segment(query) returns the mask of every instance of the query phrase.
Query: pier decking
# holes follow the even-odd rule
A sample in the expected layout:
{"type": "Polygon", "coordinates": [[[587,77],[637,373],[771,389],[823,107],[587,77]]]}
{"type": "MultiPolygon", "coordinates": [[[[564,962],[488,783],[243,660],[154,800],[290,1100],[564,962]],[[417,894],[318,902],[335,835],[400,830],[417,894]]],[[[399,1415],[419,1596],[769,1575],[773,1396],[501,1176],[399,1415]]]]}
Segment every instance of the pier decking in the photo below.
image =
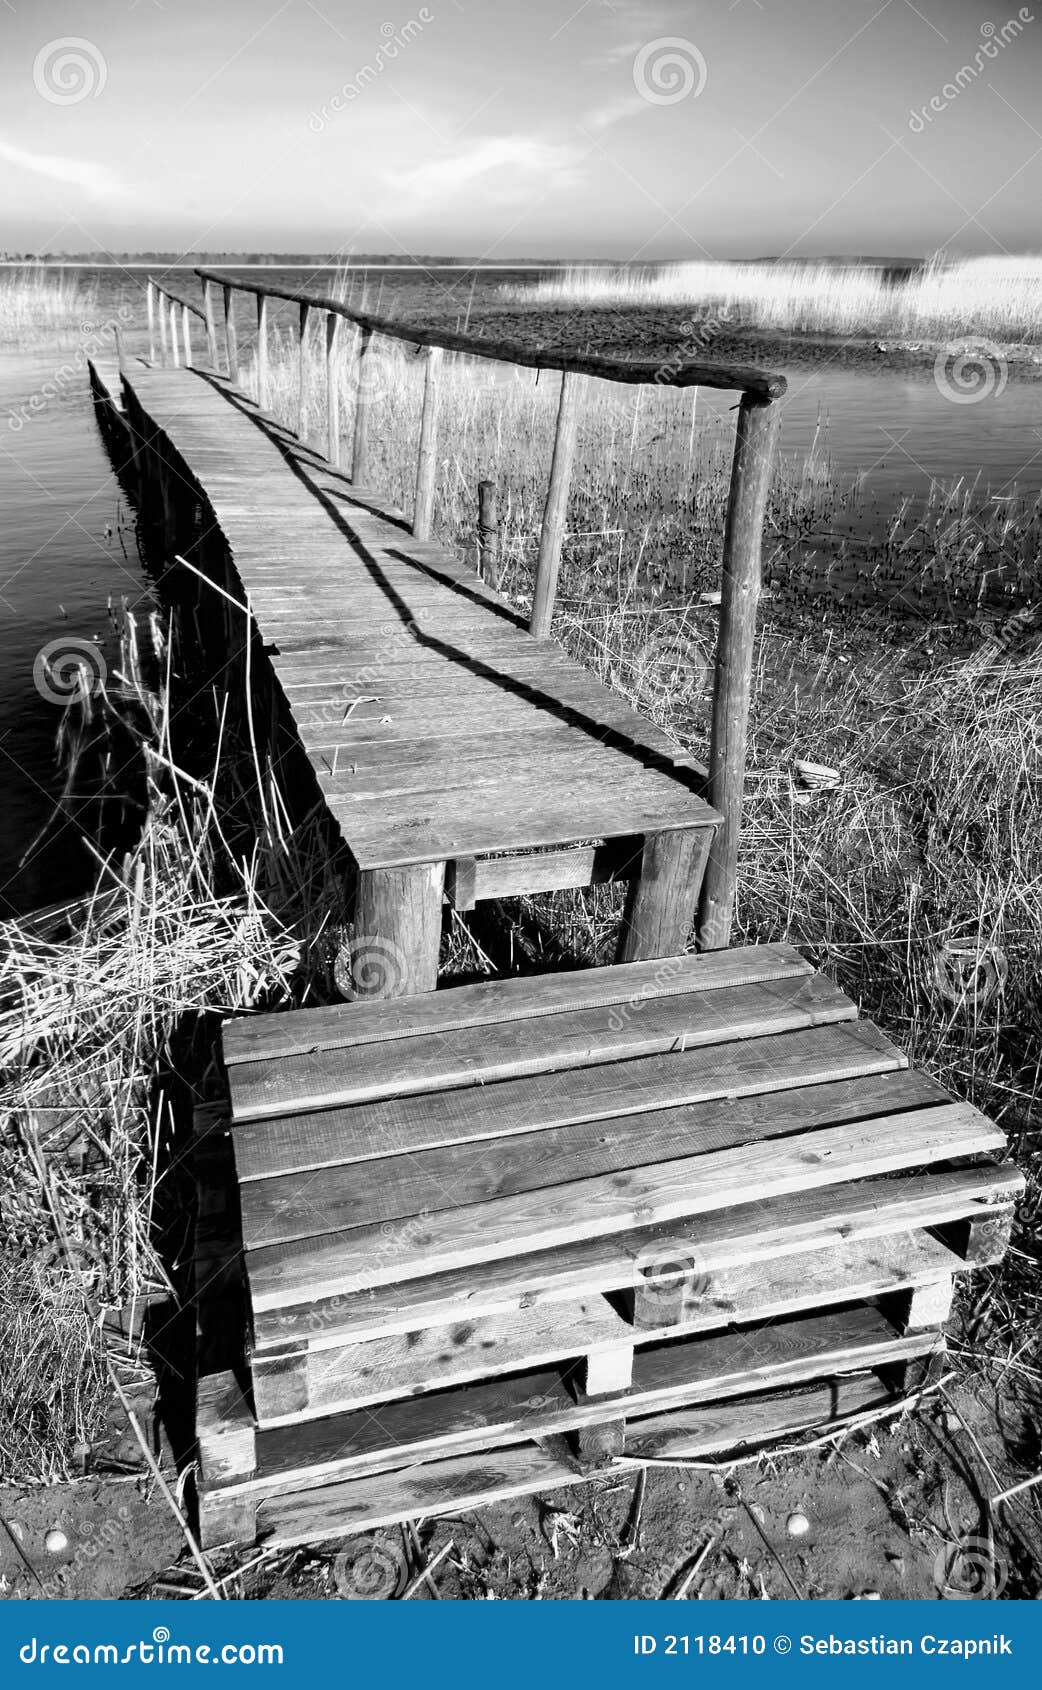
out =
{"type": "Polygon", "coordinates": [[[532,890],[576,883],[592,853],[568,849],[590,839],[645,841],[643,890],[632,902],[623,956],[671,952],[687,939],[698,894],[701,868],[719,815],[704,800],[705,771],[550,640],[533,638],[515,612],[446,548],[411,536],[404,517],[373,490],[356,486],[223,383],[190,370],[138,370],[124,378],[127,418],[142,450],[157,444],[205,499],[228,548],[242,591],[326,802],[360,870],[365,928],[378,927],[415,987],[432,986],[444,888],[463,905],[525,879],[525,866],[488,857],[541,850],[526,868],[532,890]],[[388,898],[409,907],[408,929],[388,919],[388,898]]]}

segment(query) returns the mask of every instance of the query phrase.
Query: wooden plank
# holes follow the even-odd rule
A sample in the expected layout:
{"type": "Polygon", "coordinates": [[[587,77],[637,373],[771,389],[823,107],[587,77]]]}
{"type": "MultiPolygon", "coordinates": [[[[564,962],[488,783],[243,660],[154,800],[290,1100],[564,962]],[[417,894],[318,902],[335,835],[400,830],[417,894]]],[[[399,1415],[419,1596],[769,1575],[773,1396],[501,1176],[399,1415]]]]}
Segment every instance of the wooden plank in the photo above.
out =
{"type": "MultiPolygon", "coordinates": [[[[549,1301],[593,1291],[623,1291],[641,1285],[650,1266],[661,1276],[666,1264],[693,1264],[702,1275],[718,1273],[810,1249],[830,1250],[838,1243],[951,1223],[974,1225],[974,1218],[994,1212],[990,1204],[1019,1192],[1024,1178],[1011,1163],[995,1167],[935,1168],[925,1172],[858,1181],[832,1188],[807,1189],[780,1199],[742,1203],[731,1209],[661,1226],[652,1226],[482,1265],[480,1272],[462,1270],[302,1306],[279,1307],[255,1316],[256,1349],[282,1352],[335,1345],[344,1329],[356,1337],[376,1336],[512,1310],[525,1310],[549,1301]]],[[[916,1079],[912,1073],[888,1077],[896,1084],[916,1079]]],[[[946,1233],[942,1235],[951,1248],[960,1249],[946,1233]]]]}
{"type": "Polygon", "coordinates": [[[978,1153],[1003,1151],[1004,1135],[969,1104],[954,1104],[822,1130],[779,1142],[759,1143],[639,1170],[576,1181],[553,1191],[523,1194],[445,1213],[329,1236],[302,1253],[284,1245],[265,1250],[263,1264],[252,1254],[247,1264],[254,1310],[333,1296],[552,1247],[645,1223],[667,1222],[739,1204],[751,1189],[770,1197],[978,1153]]]}
{"type": "MultiPolygon", "coordinates": [[[[900,1070],[904,1059],[894,1046],[877,1051],[857,1040],[835,1039],[820,1069],[801,1075],[806,1084],[779,1095],[768,1063],[758,1066],[764,1090],[755,1109],[736,1108],[736,1092],[730,1089],[722,1101],[598,1120],[519,1134],[484,1147],[482,1155],[456,1145],[325,1167],[319,1180],[311,1171],[241,1182],[243,1236],[248,1249],[475,1203],[608,1173],[701,1154],[837,1123],[831,1087],[821,1082],[836,1080],[837,1058],[849,1062],[848,1073],[864,1073],[871,1062],[880,1070],[900,1070]]],[[[843,1093],[850,1109],[851,1091],[843,1093]]],[[[495,1110],[494,1094],[487,1103],[495,1110]]]]}
{"type": "Polygon", "coordinates": [[[222,1023],[222,1054],[227,1066],[420,1035],[442,1034],[534,1017],[545,1017],[582,1008],[593,1010],[624,1004],[638,1005],[695,991],[708,992],[741,982],[748,984],[812,975],[815,968],[788,944],[768,944],[703,956],[691,954],[648,962],[485,981],[475,985],[447,988],[435,995],[412,1000],[350,1005],[283,1013],[242,1016],[222,1023]]]}
{"type": "Polygon", "coordinates": [[[854,1019],[857,1011],[849,998],[822,975],[727,986],[644,1002],[636,1013],[605,1017],[602,1008],[582,1008],[520,1023],[499,1022],[494,1039],[483,1029],[461,1029],[450,1044],[436,1035],[417,1035],[407,1042],[365,1046],[348,1065],[338,1051],[311,1051],[275,1064],[266,1061],[241,1063],[230,1072],[232,1114],[235,1121],[266,1118],[298,1110],[318,1110],[349,1103],[491,1083],[496,1080],[593,1065],[672,1050],[725,1043],[791,1029],[854,1019]]]}
{"type": "Polygon", "coordinates": [[[388,1465],[516,1442],[526,1436],[548,1436],[582,1427],[621,1410],[633,1417],[659,1414],[681,1405],[740,1398],[751,1392],[784,1388],[804,1378],[854,1371],[898,1354],[929,1354],[929,1338],[910,1341],[882,1311],[864,1308],[798,1316],[757,1328],[637,1351],[631,1387],[613,1404],[581,1403],[558,1368],[487,1381],[432,1397],[389,1403],[378,1416],[349,1412],[290,1428],[258,1428],[256,1480],[235,1487],[244,1495],[260,1496],[265,1487],[288,1488],[301,1481],[321,1482],[322,1473],[364,1471],[370,1463],[388,1465]]]}
{"type": "MultiPolygon", "coordinates": [[[[281,1547],[371,1529],[403,1519],[466,1511],[516,1497],[587,1482],[589,1476],[555,1453],[529,1444],[482,1456],[464,1456],[412,1466],[404,1472],[332,1484],[262,1501],[258,1513],[258,1532],[270,1547],[281,1547]]],[[[833,1382],[786,1395],[780,1402],[771,1396],[680,1411],[635,1422],[628,1430],[627,1446],[639,1456],[678,1459],[773,1441],[799,1430],[841,1424],[843,1416],[888,1400],[886,1391],[875,1377],[845,1388],[833,1382]]]]}
{"type": "Polygon", "coordinates": [[[395,1400],[571,1357],[570,1378],[588,1395],[616,1395],[626,1389],[634,1366],[634,1348],[667,1338],[679,1340],[737,1325],[754,1353],[761,1341],[762,1323],[909,1290],[917,1317],[908,1320],[908,1330],[919,1331],[938,1324],[933,1304],[916,1304],[924,1286],[933,1291],[939,1281],[950,1289],[955,1256],[944,1244],[924,1233],[839,1243],[832,1249],[734,1269],[711,1278],[696,1274],[681,1318],[663,1305],[641,1330],[613,1317],[597,1319],[596,1308],[610,1308],[605,1299],[553,1304],[526,1314],[492,1317],[380,1339],[349,1342],[306,1353],[307,1401],[288,1414],[266,1412],[265,1368],[283,1369],[285,1361],[254,1356],[253,1377],[258,1420],[269,1425],[395,1400]]]}
{"type": "MultiPolygon", "coordinates": [[[[854,1077],[904,1066],[905,1057],[868,1023],[849,1023],[645,1058],[637,1064],[610,1064],[496,1084],[493,1091],[481,1088],[236,1125],[236,1161],[242,1182],[306,1170],[424,1151],[483,1139],[501,1141],[587,1122],[606,1123],[618,1117],[647,1118],[653,1111],[700,1106],[684,1123],[689,1145],[704,1131],[709,1143],[716,1128],[762,1138],[777,1118],[791,1131],[840,1118],[855,1119],[867,1114],[860,1101],[870,1095],[854,1077]],[[847,1086],[824,1094],[817,1089],[832,1079],[847,1086]],[[810,1088],[796,1098],[786,1095],[791,1088],[810,1088]],[[705,1113],[716,1100],[725,1100],[724,1106],[705,1113]]],[[[947,1094],[934,1082],[919,1075],[907,1088],[918,1103],[947,1101],[947,1094]]],[[[497,1150],[509,1170],[510,1147],[500,1142],[497,1150]]],[[[893,1092],[876,1093],[885,1113],[893,1092]]]]}
{"type": "MultiPolygon", "coordinates": [[[[596,1292],[589,1297],[548,1305],[519,1321],[513,1313],[309,1352],[306,1358],[307,1415],[311,1416],[410,1397],[502,1373],[516,1373],[570,1357],[615,1350],[632,1339],[632,1327],[596,1292]]],[[[252,1370],[258,1422],[275,1423],[266,1410],[265,1369],[283,1367],[283,1360],[254,1356],[252,1370]]],[[[301,1417],[299,1412],[277,1417],[290,1422],[301,1417]]],[[[950,1261],[952,1255],[937,1243],[934,1248],[950,1261]]]]}

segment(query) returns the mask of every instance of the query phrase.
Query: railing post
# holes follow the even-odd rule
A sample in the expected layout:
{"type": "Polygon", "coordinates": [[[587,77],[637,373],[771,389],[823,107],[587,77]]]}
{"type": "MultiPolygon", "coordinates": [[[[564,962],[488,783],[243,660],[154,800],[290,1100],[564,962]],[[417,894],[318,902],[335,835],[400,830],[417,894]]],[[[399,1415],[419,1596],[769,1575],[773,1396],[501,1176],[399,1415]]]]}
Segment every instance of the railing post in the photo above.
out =
{"type": "Polygon", "coordinates": [[[715,669],[709,768],[708,802],[724,817],[714,836],[703,883],[698,925],[698,942],[701,950],[725,949],[729,943],[736,894],[738,854],[744,792],[748,721],[751,697],[756,614],[761,582],[762,535],[780,412],[776,403],[744,394],[739,410],[724,540],[719,635],[715,669]]]}
{"type": "Polygon", "coordinates": [[[427,350],[423,400],[418,452],[412,532],[417,539],[428,540],[431,534],[434,498],[437,444],[438,379],[442,357],[442,349],[431,345],[427,350]]]}
{"type": "Polygon", "coordinates": [[[229,380],[234,384],[239,383],[239,370],[237,346],[237,338],[234,320],[233,291],[231,285],[223,285],[223,298],[225,318],[225,330],[229,380]]]}
{"type": "Polygon", "coordinates": [[[156,307],[159,329],[162,366],[166,367],[168,360],[168,347],[167,342],[168,326],[165,305],[165,299],[162,293],[157,288],[156,295],[156,307]]]}
{"type": "Polygon", "coordinates": [[[500,581],[499,562],[499,543],[498,500],[496,484],[487,478],[478,483],[478,572],[480,579],[497,589],[500,581]]]}
{"type": "Polygon", "coordinates": [[[305,417],[306,419],[307,338],[310,309],[306,303],[299,306],[299,362],[297,424],[296,431],[298,439],[302,441],[306,438],[305,417]]]}
{"type": "Polygon", "coordinates": [[[149,364],[156,365],[155,315],[155,293],[153,281],[149,278],[146,284],[146,304],[149,340],[149,364]]]}
{"type": "Polygon", "coordinates": [[[336,312],[328,312],[326,318],[326,389],[327,409],[326,430],[327,460],[337,467],[340,461],[340,430],[338,377],[337,358],[340,318],[336,312]]]}
{"type": "Polygon", "coordinates": [[[268,411],[270,404],[268,344],[267,329],[268,303],[267,296],[257,293],[256,298],[257,336],[257,371],[258,405],[262,411],[268,411]]]}
{"type": "Polygon", "coordinates": [[[180,367],[180,358],[176,301],[168,297],[167,302],[171,345],[172,363],[175,368],[180,367]]]}
{"type": "Polygon", "coordinates": [[[189,367],[192,363],[192,351],[190,321],[190,312],[187,305],[181,305],[181,324],[183,340],[184,360],[185,366],[189,367]]]}
{"type": "Polygon", "coordinates": [[[553,617],[578,421],[578,398],[580,378],[575,373],[563,372],[549,482],[544,509],[529,631],[534,637],[544,638],[549,636],[553,617]]]}
{"type": "Polygon", "coordinates": [[[214,373],[220,374],[220,367],[213,297],[213,285],[206,279],[203,283],[203,302],[206,331],[208,356],[214,373]]]}
{"type": "Polygon", "coordinates": [[[368,478],[368,430],[371,376],[371,361],[372,331],[363,327],[360,335],[357,359],[357,374],[353,439],[351,480],[355,485],[364,486],[368,478]]]}

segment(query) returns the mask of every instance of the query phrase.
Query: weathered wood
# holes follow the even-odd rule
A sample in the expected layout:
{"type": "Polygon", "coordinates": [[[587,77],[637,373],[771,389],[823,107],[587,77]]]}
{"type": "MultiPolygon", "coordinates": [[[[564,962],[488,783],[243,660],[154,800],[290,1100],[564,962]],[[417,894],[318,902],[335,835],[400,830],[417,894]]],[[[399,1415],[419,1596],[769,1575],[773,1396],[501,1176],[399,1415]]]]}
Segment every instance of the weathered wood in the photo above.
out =
{"type": "Polygon", "coordinates": [[[432,991],[436,988],[441,934],[445,866],[443,862],[417,865],[399,869],[369,871],[359,874],[354,935],[348,956],[341,965],[344,986],[357,999],[390,998],[432,991]]]}
{"type": "Polygon", "coordinates": [[[708,364],[690,360],[673,361],[560,354],[525,345],[439,329],[429,329],[359,310],[330,296],[277,287],[218,271],[200,268],[195,275],[250,292],[298,303],[306,301],[318,308],[334,313],[371,332],[418,346],[436,346],[489,360],[516,364],[525,368],[556,370],[630,384],[681,387],[701,386],[747,392],[768,399],[779,398],[786,390],[785,378],[745,366],[708,364]]]}
{"type": "Polygon", "coordinates": [[[190,324],[190,313],[187,305],[181,305],[180,310],[180,315],[184,357],[184,363],[186,368],[190,367],[193,361],[190,324]]]}
{"type": "Polygon", "coordinates": [[[417,539],[424,540],[429,538],[432,528],[437,458],[438,381],[442,354],[440,348],[432,347],[427,350],[417,464],[412,529],[417,539]]]}
{"type": "Polygon", "coordinates": [[[326,456],[331,464],[340,465],[340,417],[339,390],[340,374],[339,363],[340,317],[331,312],[326,315],[325,326],[326,403],[326,456]]]}
{"type": "Polygon", "coordinates": [[[168,321],[171,352],[171,362],[174,368],[180,368],[180,360],[179,337],[177,315],[178,307],[170,296],[166,295],[162,298],[168,321]]]}
{"type": "Polygon", "coordinates": [[[942,1327],[949,1317],[954,1293],[954,1278],[949,1272],[932,1283],[926,1283],[913,1290],[906,1303],[905,1331],[916,1332],[942,1327]]]}
{"type": "Polygon", "coordinates": [[[201,1478],[209,1485],[223,1484],[250,1477],[256,1472],[256,1427],[252,1412],[234,1375],[226,1371],[200,1379],[197,1394],[196,1429],[201,1478]]]}
{"type": "Polygon", "coordinates": [[[1004,1148],[1004,1136],[970,1105],[954,1104],[906,1114],[817,1131],[811,1141],[798,1137],[657,1164],[650,1169],[584,1179],[556,1189],[552,1202],[543,1192],[492,1200],[471,1209],[450,1211],[378,1227],[359,1227],[302,1250],[283,1245],[266,1251],[262,1265],[252,1252],[249,1267],[254,1310],[354,1292],[625,1230],[637,1223],[664,1223],[738,1205],[751,1189],[768,1198],[907,1168],[911,1144],[917,1166],[1004,1148]]]}
{"type": "Polygon", "coordinates": [[[497,488],[493,481],[485,479],[478,483],[478,515],[477,519],[478,547],[478,572],[482,580],[497,590],[500,584],[500,537],[497,488]]]}
{"type": "Polygon", "coordinates": [[[638,1064],[622,1061],[497,1082],[491,1094],[484,1085],[239,1124],[234,1129],[240,1179],[258,1179],[409,1154],[420,1172],[437,1159],[438,1149],[485,1140],[486,1155],[497,1141],[496,1163],[506,1181],[526,1156],[560,1162],[577,1170],[586,1135],[562,1131],[590,1122],[604,1131],[608,1158],[613,1144],[624,1146],[640,1116],[663,1144],[675,1130],[690,1153],[771,1135],[775,1119],[781,1132],[864,1117],[893,1108],[948,1102],[944,1089],[920,1074],[899,1085],[868,1084],[861,1079],[905,1068],[905,1056],[864,1023],[851,1022],[641,1057],[638,1064]],[[542,1134],[560,1132],[541,1151],[542,1134]],[[508,1140],[524,1140],[517,1150],[508,1140]]]}
{"type": "Polygon", "coordinates": [[[155,290],[153,282],[149,279],[146,284],[146,304],[149,344],[149,362],[154,365],[156,361],[155,312],[155,290]]]}
{"type": "Polygon", "coordinates": [[[229,380],[234,384],[238,383],[240,377],[237,346],[237,338],[234,315],[233,285],[224,284],[223,289],[223,298],[225,321],[226,350],[229,380]]]}
{"type": "Polygon", "coordinates": [[[299,308],[298,388],[298,395],[296,433],[299,440],[303,442],[306,438],[306,414],[308,383],[308,372],[307,345],[310,311],[308,304],[301,304],[299,308]]]}
{"type": "MultiPolygon", "coordinates": [[[[835,1188],[811,1189],[779,1199],[743,1203],[723,1212],[660,1226],[649,1226],[485,1265],[479,1275],[463,1269],[360,1294],[256,1313],[255,1338],[258,1347],[323,1347],[331,1333],[349,1323],[355,1337],[375,1336],[468,1319],[495,1312],[520,1311],[576,1294],[636,1289],[648,1262],[678,1257],[707,1275],[726,1273],[793,1251],[830,1250],[839,1244],[937,1225],[976,1211],[1024,1178],[1011,1164],[988,1168],[937,1169],[904,1175],[898,1184],[887,1178],[863,1180],[835,1188]]],[[[904,1108],[916,1101],[914,1091],[885,1094],[882,1081],[902,1087],[913,1086],[922,1077],[907,1073],[876,1078],[877,1100],[904,1108]]]]}
{"type": "Polygon", "coordinates": [[[1004,1204],[998,1204],[938,1229],[938,1236],[959,1255],[967,1266],[990,1266],[1001,1260],[1009,1246],[1015,1217],[1015,1209],[1004,1204]]]}
{"type": "Polygon", "coordinates": [[[683,950],[690,938],[704,869],[713,838],[713,828],[654,834],[644,840],[639,872],[632,878],[619,941],[619,961],[625,963],[672,956],[683,950]]]}
{"type": "Polygon", "coordinates": [[[698,941],[702,949],[725,948],[729,942],[737,883],[738,850],[743,807],[748,721],[751,698],[756,615],[761,582],[762,534],[780,414],[776,405],[753,399],[747,392],[739,408],[724,540],[719,638],[715,670],[710,753],[710,796],[712,805],[724,818],[713,839],[703,881],[698,941]]]}
{"type": "Polygon", "coordinates": [[[362,485],[368,480],[369,472],[368,432],[373,370],[372,332],[367,328],[362,328],[359,336],[356,357],[355,382],[355,395],[351,479],[357,485],[362,485]]]}
{"type": "Polygon", "coordinates": [[[782,943],[733,950],[724,955],[678,955],[669,969],[650,963],[482,981],[476,985],[450,988],[434,998],[353,1005],[348,1013],[339,1007],[243,1016],[222,1022],[222,1053],[229,1068],[248,1061],[265,1060],[435,1033],[447,1034],[468,1028],[574,1011],[721,989],[728,986],[810,976],[815,970],[792,946],[782,943]]]}
{"type": "MultiPolygon", "coordinates": [[[[481,1028],[461,1030],[450,1043],[433,1034],[356,1048],[348,1062],[340,1051],[311,1051],[276,1064],[264,1060],[236,1065],[230,1075],[233,1119],[241,1121],[416,1093],[429,1102],[432,1093],[512,1078],[742,1040],[788,1030],[856,1019],[856,1006],[831,982],[816,974],[749,984],[739,974],[737,984],[722,984],[713,992],[630,1000],[613,1015],[585,1008],[498,1026],[494,1040],[481,1028]]],[[[380,941],[397,918],[398,932],[389,939],[409,951],[430,949],[439,932],[443,866],[430,864],[426,869],[384,879],[361,877],[354,950],[372,949],[368,966],[414,973],[404,958],[381,960],[380,941]],[[415,913],[402,911],[406,901],[415,905],[415,913]]],[[[362,991],[359,996],[409,995],[397,990],[362,991]]]]}
{"type": "Polygon", "coordinates": [[[214,301],[214,284],[207,279],[203,284],[203,293],[204,315],[208,356],[212,370],[220,375],[221,367],[218,346],[214,301]]]}
{"type": "Polygon", "coordinates": [[[447,894],[455,908],[468,911],[484,900],[537,894],[551,890],[578,889],[629,877],[639,871],[639,855],[623,841],[604,846],[571,847],[560,851],[506,854],[495,858],[458,860],[452,865],[446,888],[447,894]]]}
{"type": "Polygon", "coordinates": [[[560,394],[549,479],[542,520],[533,597],[530,631],[536,638],[546,638],[550,635],[557,589],[578,423],[580,376],[562,372],[560,394]]]}
{"type": "Polygon", "coordinates": [[[261,410],[267,412],[270,408],[269,354],[268,339],[268,302],[266,296],[260,294],[256,295],[256,353],[258,404],[261,410]]]}

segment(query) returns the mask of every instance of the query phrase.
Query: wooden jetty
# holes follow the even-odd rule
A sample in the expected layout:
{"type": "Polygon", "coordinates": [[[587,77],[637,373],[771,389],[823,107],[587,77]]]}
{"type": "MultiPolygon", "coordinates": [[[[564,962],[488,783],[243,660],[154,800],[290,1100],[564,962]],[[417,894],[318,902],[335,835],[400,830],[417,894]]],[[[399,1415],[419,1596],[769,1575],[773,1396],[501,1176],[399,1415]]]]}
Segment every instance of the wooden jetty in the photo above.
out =
{"type": "Polygon", "coordinates": [[[293,1544],[584,1481],[608,1462],[721,1452],[880,1408],[930,1377],[958,1272],[1002,1256],[1021,1179],[994,1124],[909,1065],[842,992],[787,945],[730,949],[763,520],[782,380],[752,370],[558,357],[374,317],[336,301],[202,270],[199,304],[149,283],[150,364],[123,362],[121,415],[145,500],[159,505],[175,556],[181,504],[223,616],[238,617],[282,702],[314,783],[358,870],[348,1004],[233,1021],[223,1029],[227,1099],[198,1118],[199,1499],[203,1540],[293,1544]],[[582,384],[587,379],[729,387],[741,394],[723,558],[721,616],[707,769],[619,700],[549,639],[582,384]],[[561,388],[531,616],[526,620],[431,534],[440,362],[456,353],[558,370],[561,388]],[[608,879],[629,884],[615,966],[436,990],[443,907],[608,879]],[[427,358],[413,509],[395,509],[370,478],[369,357],[380,334],[415,344],[427,358]],[[309,319],[324,317],[328,398],[325,450],[269,414],[268,310],[273,298],[298,307],[302,368],[309,319]],[[344,324],[354,333],[355,421],[349,469],[341,467],[337,372],[344,324]],[[235,289],[255,301],[258,402],[241,393],[235,289]]]}

